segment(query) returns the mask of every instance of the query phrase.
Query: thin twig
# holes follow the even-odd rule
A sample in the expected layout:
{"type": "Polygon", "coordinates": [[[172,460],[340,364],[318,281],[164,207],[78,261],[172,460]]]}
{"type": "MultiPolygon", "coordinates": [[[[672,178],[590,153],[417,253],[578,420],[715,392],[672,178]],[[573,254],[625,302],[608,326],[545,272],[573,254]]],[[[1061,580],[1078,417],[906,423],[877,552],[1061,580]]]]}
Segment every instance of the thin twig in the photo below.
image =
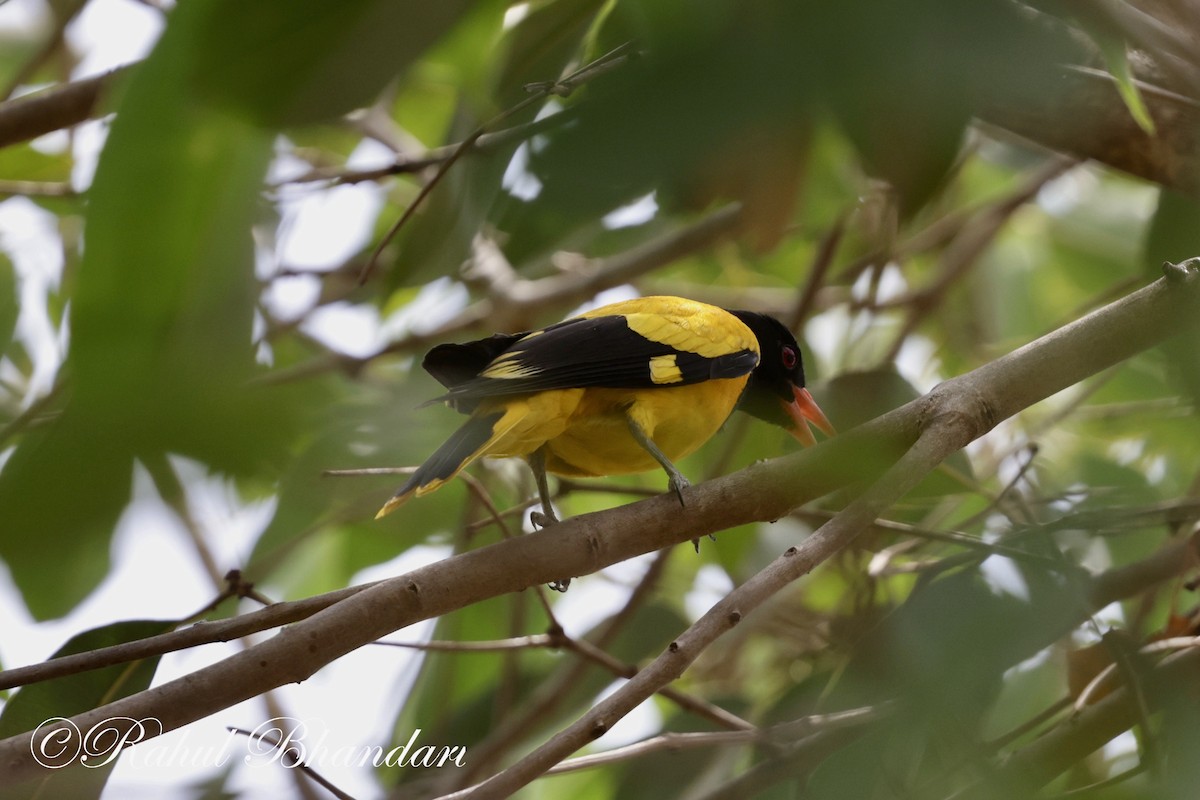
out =
{"type": "Polygon", "coordinates": [[[85,0],[77,0],[57,6],[53,15],[54,26],[47,38],[31,56],[23,61],[6,85],[0,88],[0,101],[8,101],[17,89],[31,81],[39,69],[62,48],[65,29],[82,11],[86,5],[85,0]]]}
{"type": "Polygon", "coordinates": [[[1103,780],[1086,785],[1064,791],[1056,795],[1048,795],[1045,800],[1068,800],[1081,797],[1090,798],[1099,797],[1102,790],[1116,786],[1142,774],[1148,770],[1144,762],[1140,762],[1132,767],[1103,780]]]}
{"type": "Polygon", "coordinates": [[[0,181],[0,195],[13,195],[31,197],[52,197],[57,198],[76,197],[80,195],[69,182],[34,181],[24,180],[5,179],[0,181]]]}
{"type": "MultiPolygon", "coordinates": [[[[1057,569],[1057,562],[1039,555],[1003,545],[986,542],[976,536],[957,530],[937,530],[886,519],[878,519],[872,525],[874,529],[890,533],[904,534],[920,539],[942,542],[962,546],[983,555],[998,555],[1029,563],[1039,564],[1057,569]]],[[[808,521],[826,522],[835,516],[832,512],[804,508],[792,512],[791,516],[808,521]]]]}
{"type": "MultiPolygon", "coordinates": [[[[343,791],[325,778],[303,760],[304,753],[295,745],[290,745],[280,756],[280,762],[285,768],[297,770],[307,776],[334,795],[339,800],[356,800],[353,796],[343,791]]],[[[230,726],[226,729],[233,733],[244,736],[254,741],[264,742],[277,750],[284,746],[282,740],[234,726],[230,726]]]]}
{"type": "MultiPolygon", "coordinates": [[[[750,730],[754,728],[753,724],[722,708],[703,699],[673,687],[668,686],[660,688],[657,693],[673,702],[681,708],[729,730],[750,730]]],[[[582,640],[567,639],[566,647],[581,656],[604,667],[619,677],[632,678],[639,672],[638,668],[629,664],[624,664],[603,650],[582,640]]]]}
{"type": "Polygon", "coordinates": [[[345,588],[299,601],[279,602],[262,609],[225,620],[199,622],[189,627],[130,642],[81,653],[57,657],[37,664],[0,671],[0,690],[7,689],[190,648],[206,644],[221,643],[303,620],[347,598],[378,584],[378,582],[345,588]]]}
{"type": "MultiPolygon", "coordinates": [[[[1195,109],[1200,109],[1200,103],[1195,99],[1149,82],[1134,77],[1130,82],[1142,95],[1150,95],[1195,109]]],[[[1109,72],[1101,69],[1080,65],[1065,65],[1067,70],[1092,78],[1098,79],[1113,84],[1118,84],[1118,78],[1109,72]]]]}
{"type": "Polygon", "coordinates": [[[1016,473],[1001,491],[994,496],[984,508],[959,524],[960,528],[970,528],[977,524],[982,522],[997,509],[1004,500],[1024,479],[1028,471],[1032,466],[1039,452],[1039,447],[1034,441],[1023,446],[1026,457],[1020,462],[1016,473]]]}
{"type": "Polygon", "coordinates": [[[787,327],[795,333],[800,327],[812,314],[815,307],[818,293],[825,283],[825,279],[830,271],[845,232],[847,214],[842,214],[824,235],[810,265],[807,278],[802,289],[798,294],[792,311],[785,320],[787,327]]]}
{"type": "Polygon", "coordinates": [[[213,586],[220,588],[226,572],[217,564],[215,556],[205,540],[205,535],[190,508],[184,487],[175,469],[164,454],[158,453],[140,458],[149,472],[161,498],[173,511],[188,535],[189,540],[213,586]]]}
{"type": "Polygon", "coordinates": [[[403,648],[435,652],[490,653],[539,648],[559,649],[563,646],[559,638],[546,634],[535,634],[499,640],[473,641],[449,641],[403,642],[380,640],[372,643],[373,645],[403,648]]]}
{"type": "MultiPolygon", "coordinates": [[[[458,774],[448,774],[444,791],[468,785],[518,743],[537,720],[546,719],[565,702],[578,687],[589,669],[589,663],[581,658],[565,661],[558,670],[541,684],[525,702],[488,734],[487,738],[472,748],[472,757],[467,767],[458,774]]],[[[608,620],[598,634],[591,638],[595,646],[602,650],[609,646],[624,629],[654,590],[665,567],[668,551],[664,550],[656,554],[645,574],[620,610],[608,620]]]]}
{"type": "Polygon", "coordinates": [[[343,167],[329,168],[315,168],[301,175],[279,181],[269,188],[276,189],[291,185],[314,182],[328,182],[335,186],[348,185],[377,180],[402,174],[415,173],[446,162],[453,157],[456,152],[465,147],[470,153],[486,153],[505,146],[514,141],[521,141],[564,124],[575,116],[574,110],[569,108],[531,121],[480,135],[472,141],[468,140],[431,149],[418,156],[409,156],[379,167],[357,170],[347,170],[343,167]]]}
{"type": "MultiPolygon", "coordinates": [[[[1003,763],[989,773],[986,780],[978,781],[954,794],[951,800],[985,800],[995,797],[995,786],[1004,786],[1008,796],[1019,797],[1032,796],[1042,786],[1087,754],[1099,748],[1120,732],[1128,729],[1136,719],[1134,704],[1125,687],[1120,687],[1082,712],[1068,725],[1059,725],[1008,756],[1003,763]]],[[[1200,661],[1200,648],[1190,648],[1169,656],[1156,666],[1150,676],[1152,680],[1166,684],[1175,681],[1192,681],[1200,661]]]]}
{"type": "Polygon", "coordinates": [[[101,106],[100,101],[116,81],[122,79],[136,65],[130,64],[95,77],[57,86],[32,94],[23,96],[0,104],[0,148],[32,139],[42,135],[78,124],[94,117],[101,106]]]}
{"type": "Polygon", "coordinates": [[[63,393],[65,381],[60,380],[55,382],[48,392],[34,400],[26,409],[0,429],[0,448],[4,447],[7,441],[44,418],[49,417],[57,413],[48,410],[59,398],[63,393]]]}
{"type": "Polygon", "coordinates": [[[599,753],[567,759],[547,771],[546,775],[556,775],[620,763],[661,751],[677,752],[682,750],[744,744],[762,741],[764,737],[757,729],[747,730],[702,732],[667,733],[632,744],[619,747],[599,753]]]}
{"type": "Polygon", "coordinates": [[[356,376],[368,363],[390,355],[414,353],[486,325],[495,329],[496,319],[519,317],[535,310],[540,313],[588,300],[603,290],[627,283],[665,264],[706,248],[736,230],[741,223],[742,207],[737,202],[716,209],[697,220],[616,255],[590,260],[586,270],[534,280],[517,280],[503,297],[497,293],[468,307],[452,321],[434,330],[418,334],[412,333],[362,357],[331,352],[292,367],[274,370],[257,380],[260,384],[274,385],[305,380],[334,371],[356,376]]]}
{"type": "Polygon", "coordinates": [[[602,55],[561,80],[542,84],[531,84],[531,95],[482,124],[455,147],[450,155],[440,163],[436,172],[423,186],[416,197],[393,226],[389,228],[373,251],[359,276],[359,286],[366,283],[381,253],[409,220],[427,197],[458,160],[473,147],[481,137],[515,115],[543,101],[552,95],[567,97],[580,84],[622,63],[633,48],[633,43],[627,42],[602,55]]]}
{"type": "MultiPolygon", "coordinates": [[[[1076,714],[1091,704],[1096,693],[1116,672],[1119,665],[1115,662],[1108,665],[1095,676],[1084,688],[1074,702],[1073,707],[1076,714]]],[[[1138,653],[1142,655],[1150,655],[1193,648],[1200,646],[1200,637],[1172,637],[1165,639],[1158,640],[1139,648],[1138,653]]]]}
{"type": "Polygon", "coordinates": [[[1016,211],[1032,199],[1045,184],[1061,175],[1077,163],[1074,159],[1059,157],[1051,159],[1034,171],[1015,190],[970,219],[947,246],[942,258],[942,271],[938,278],[928,287],[912,295],[907,302],[910,306],[909,314],[893,341],[891,349],[882,360],[885,364],[894,361],[906,340],[940,304],[954,285],[967,274],[1016,211]]]}

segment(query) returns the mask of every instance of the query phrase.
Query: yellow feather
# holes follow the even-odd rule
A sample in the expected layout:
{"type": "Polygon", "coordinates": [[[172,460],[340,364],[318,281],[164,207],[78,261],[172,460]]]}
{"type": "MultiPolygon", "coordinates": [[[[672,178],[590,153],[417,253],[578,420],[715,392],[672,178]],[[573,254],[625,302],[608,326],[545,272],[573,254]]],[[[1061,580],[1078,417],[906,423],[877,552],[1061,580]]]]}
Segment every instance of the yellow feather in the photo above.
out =
{"type": "Polygon", "coordinates": [[[683,375],[676,362],[677,356],[672,354],[652,357],[649,364],[651,381],[656,384],[668,384],[683,381],[683,375]]]}
{"type": "Polygon", "coordinates": [[[758,351],[757,339],[746,325],[721,308],[683,298],[664,296],[652,296],[612,304],[581,315],[585,318],[624,315],[630,329],[649,340],[670,346],[678,350],[712,358],[744,350],[758,351]]]}

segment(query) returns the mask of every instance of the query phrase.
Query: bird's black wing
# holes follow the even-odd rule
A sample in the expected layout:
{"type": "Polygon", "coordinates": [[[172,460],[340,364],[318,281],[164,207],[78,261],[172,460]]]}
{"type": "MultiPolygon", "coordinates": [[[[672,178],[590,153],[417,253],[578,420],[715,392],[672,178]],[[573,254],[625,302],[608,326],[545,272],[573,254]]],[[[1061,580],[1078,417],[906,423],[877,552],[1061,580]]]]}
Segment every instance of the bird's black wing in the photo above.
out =
{"type": "Polygon", "coordinates": [[[758,362],[758,354],[750,348],[708,357],[651,340],[631,329],[623,315],[571,319],[529,334],[500,335],[460,345],[442,345],[430,352],[424,366],[451,391],[436,399],[450,401],[458,410],[469,411],[484,398],[521,394],[556,389],[598,387],[637,389],[686,385],[718,378],[732,378],[749,374],[758,362]]]}
{"type": "Polygon", "coordinates": [[[448,389],[452,389],[474,378],[481,372],[496,358],[529,333],[525,332],[506,334],[497,333],[487,338],[465,343],[447,343],[436,346],[427,353],[421,366],[432,376],[448,389]]]}

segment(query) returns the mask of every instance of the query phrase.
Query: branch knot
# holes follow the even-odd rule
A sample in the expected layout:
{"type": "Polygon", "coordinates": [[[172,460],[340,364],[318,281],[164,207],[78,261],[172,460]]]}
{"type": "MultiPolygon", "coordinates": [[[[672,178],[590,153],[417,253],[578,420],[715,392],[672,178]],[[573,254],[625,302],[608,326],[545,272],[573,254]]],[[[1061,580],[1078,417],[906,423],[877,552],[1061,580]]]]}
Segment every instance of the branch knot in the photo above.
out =
{"type": "Polygon", "coordinates": [[[923,435],[927,432],[938,432],[944,435],[950,435],[959,440],[963,446],[991,430],[998,423],[996,411],[987,396],[972,385],[959,379],[952,379],[937,386],[924,397],[919,417],[919,429],[923,435]]]}
{"type": "Polygon", "coordinates": [[[1165,261],[1162,266],[1164,277],[1171,283],[1182,283],[1194,276],[1200,271],[1200,257],[1193,257],[1177,263],[1165,261]]]}

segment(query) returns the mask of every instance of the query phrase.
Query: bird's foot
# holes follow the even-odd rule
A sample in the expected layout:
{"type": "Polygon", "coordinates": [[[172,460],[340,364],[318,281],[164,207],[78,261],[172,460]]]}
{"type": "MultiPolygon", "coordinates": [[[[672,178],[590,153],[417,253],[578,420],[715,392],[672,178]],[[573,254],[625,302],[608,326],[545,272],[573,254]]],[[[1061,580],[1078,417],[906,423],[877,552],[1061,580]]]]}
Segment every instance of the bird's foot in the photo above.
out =
{"type": "MultiPolygon", "coordinates": [[[[535,528],[544,529],[560,522],[549,505],[545,505],[542,512],[534,511],[530,512],[530,518],[531,522],[535,528]]],[[[549,589],[559,592],[566,592],[571,582],[571,577],[554,581],[548,584],[549,589]]]]}
{"type": "Polygon", "coordinates": [[[544,506],[543,512],[535,511],[530,512],[530,520],[535,529],[542,529],[547,528],[559,522],[557,517],[549,506],[544,506]]]}
{"type": "MultiPolygon", "coordinates": [[[[669,471],[669,491],[674,491],[679,500],[681,506],[687,507],[683,494],[683,489],[690,487],[691,483],[684,475],[677,471],[669,471]]],[[[697,554],[699,553],[700,543],[699,537],[691,541],[697,554]]],[[[710,533],[709,537],[715,539],[710,533]]]]}
{"type": "Polygon", "coordinates": [[[674,491],[679,501],[681,506],[686,506],[683,494],[683,490],[691,486],[690,481],[681,473],[675,472],[670,475],[669,482],[669,491],[674,491]]]}

